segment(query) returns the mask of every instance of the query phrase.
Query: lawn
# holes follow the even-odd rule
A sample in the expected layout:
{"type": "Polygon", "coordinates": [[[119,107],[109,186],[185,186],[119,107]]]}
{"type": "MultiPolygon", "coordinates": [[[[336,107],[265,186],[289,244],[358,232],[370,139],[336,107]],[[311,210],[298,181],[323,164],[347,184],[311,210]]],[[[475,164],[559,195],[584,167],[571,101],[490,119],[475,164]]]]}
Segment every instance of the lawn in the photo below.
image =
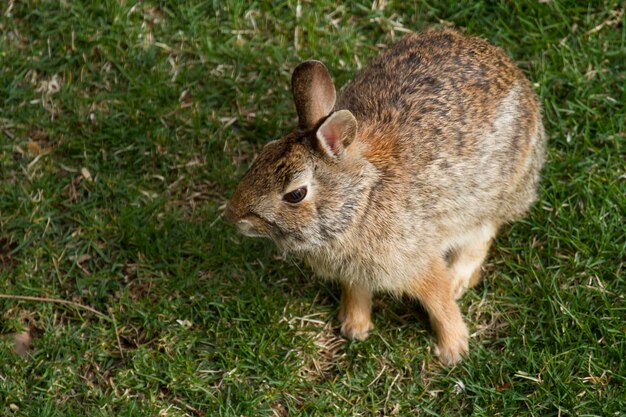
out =
{"type": "Polygon", "coordinates": [[[0,300],[0,415],[5,416],[483,416],[626,416],[626,15],[623,1],[526,1],[350,2],[318,1],[137,1],[5,0],[0,7],[0,293],[8,296],[0,300]],[[347,342],[338,335],[338,287],[318,281],[297,259],[285,258],[269,242],[240,237],[223,217],[224,203],[262,145],[294,127],[296,117],[289,90],[290,71],[303,59],[322,59],[340,87],[374,56],[405,33],[433,26],[451,26],[483,37],[505,49],[532,80],[543,104],[549,147],[539,201],[527,218],[504,229],[488,257],[484,282],[461,299],[461,308],[471,330],[470,356],[453,368],[441,366],[434,354],[433,339],[425,313],[413,302],[382,296],[375,301],[374,330],[365,342],[347,342]]]}

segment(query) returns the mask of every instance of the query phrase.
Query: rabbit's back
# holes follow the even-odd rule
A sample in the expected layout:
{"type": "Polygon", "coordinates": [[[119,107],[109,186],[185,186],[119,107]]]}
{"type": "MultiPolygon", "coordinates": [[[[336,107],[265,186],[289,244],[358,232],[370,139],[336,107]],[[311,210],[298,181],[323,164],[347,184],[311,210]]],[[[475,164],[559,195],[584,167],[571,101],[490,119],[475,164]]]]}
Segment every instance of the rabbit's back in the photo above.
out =
{"type": "Polygon", "coordinates": [[[502,50],[481,39],[446,30],[407,36],[377,58],[340,91],[336,109],[350,109],[359,122],[359,138],[366,146],[365,156],[380,172],[386,186],[378,189],[378,199],[374,195],[372,205],[381,205],[380,209],[403,214],[405,221],[415,225],[416,219],[425,220],[441,233],[448,228],[453,234],[462,224],[478,224],[488,217],[498,224],[521,216],[535,199],[536,184],[542,163],[544,137],[538,100],[529,82],[502,50]],[[399,206],[393,207],[386,203],[400,194],[408,195],[399,206]]]}

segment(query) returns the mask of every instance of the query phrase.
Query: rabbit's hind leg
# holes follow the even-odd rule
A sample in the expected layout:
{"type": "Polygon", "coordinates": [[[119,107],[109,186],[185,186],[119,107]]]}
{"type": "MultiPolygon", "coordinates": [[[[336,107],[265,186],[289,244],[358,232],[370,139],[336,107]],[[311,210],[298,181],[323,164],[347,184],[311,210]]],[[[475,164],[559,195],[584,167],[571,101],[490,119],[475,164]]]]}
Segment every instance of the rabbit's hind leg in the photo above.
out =
{"type": "Polygon", "coordinates": [[[467,289],[473,287],[480,281],[481,275],[481,267],[498,228],[491,223],[486,223],[463,234],[454,242],[452,250],[448,259],[448,266],[452,280],[452,291],[454,299],[459,299],[467,289]]]}

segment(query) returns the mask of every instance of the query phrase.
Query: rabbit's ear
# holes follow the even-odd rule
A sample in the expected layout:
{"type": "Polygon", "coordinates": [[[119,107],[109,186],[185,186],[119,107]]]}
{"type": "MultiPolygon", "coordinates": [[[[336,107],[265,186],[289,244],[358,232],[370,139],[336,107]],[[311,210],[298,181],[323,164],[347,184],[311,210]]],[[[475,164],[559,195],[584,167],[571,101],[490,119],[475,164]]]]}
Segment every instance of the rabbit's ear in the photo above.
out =
{"type": "Polygon", "coordinates": [[[328,117],[319,128],[316,133],[316,141],[319,148],[331,157],[336,157],[340,155],[345,148],[349,146],[356,136],[357,132],[357,122],[352,113],[348,110],[339,110],[328,117]]]}
{"type": "Polygon", "coordinates": [[[336,96],[335,88],[332,80],[324,64],[318,61],[310,60],[299,64],[295,69],[292,76],[292,91],[299,120],[299,126],[304,129],[311,129],[323,118],[330,114],[335,104],[336,96]]]}

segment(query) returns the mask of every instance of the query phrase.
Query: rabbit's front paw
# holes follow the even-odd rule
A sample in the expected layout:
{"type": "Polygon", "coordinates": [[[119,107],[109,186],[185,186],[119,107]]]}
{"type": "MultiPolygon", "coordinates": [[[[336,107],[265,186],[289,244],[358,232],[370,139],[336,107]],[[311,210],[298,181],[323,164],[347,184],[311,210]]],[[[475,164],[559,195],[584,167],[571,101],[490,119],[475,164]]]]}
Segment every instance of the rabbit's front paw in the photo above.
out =
{"type": "Polygon", "coordinates": [[[462,328],[455,329],[456,331],[448,333],[445,337],[441,337],[436,346],[435,351],[436,355],[438,355],[441,362],[445,365],[453,365],[459,362],[467,353],[469,349],[468,342],[468,331],[465,325],[463,324],[462,328]]]}
{"type": "Polygon", "coordinates": [[[355,339],[361,341],[366,339],[369,333],[369,331],[373,329],[373,324],[368,317],[346,317],[342,322],[341,329],[341,333],[345,338],[350,339],[355,339]]]}

